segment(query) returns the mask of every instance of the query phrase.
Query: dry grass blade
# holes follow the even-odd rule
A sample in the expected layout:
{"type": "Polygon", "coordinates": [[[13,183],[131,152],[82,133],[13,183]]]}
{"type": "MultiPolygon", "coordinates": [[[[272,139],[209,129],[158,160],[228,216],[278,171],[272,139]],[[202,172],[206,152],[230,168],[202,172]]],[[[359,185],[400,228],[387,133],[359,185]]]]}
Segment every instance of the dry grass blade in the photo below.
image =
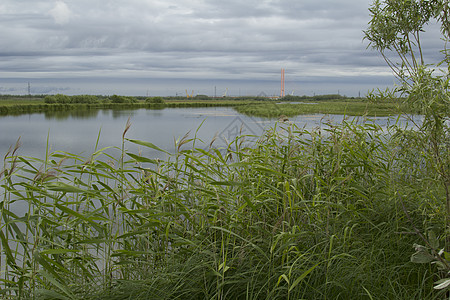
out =
{"type": "Polygon", "coordinates": [[[125,136],[129,129],[130,129],[131,125],[131,114],[127,120],[125,128],[123,132],[122,139],[125,139],[125,136]]]}
{"type": "Polygon", "coordinates": [[[21,145],[21,137],[19,137],[17,141],[16,142],[16,143],[12,152],[12,156],[14,156],[16,152],[20,147],[21,145]]]}
{"type": "Polygon", "coordinates": [[[211,149],[215,141],[217,140],[218,136],[218,132],[216,132],[209,145],[210,150],[211,149]]]}
{"type": "Polygon", "coordinates": [[[20,137],[19,137],[14,146],[14,148],[11,144],[7,152],[4,157],[4,160],[6,160],[10,155],[13,156],[15,155],[16,151],[20,148],[21,144],[20,139],[22,138],[20,137]]]}
{"type": "Polygon", "coordinates": [[[188,131],[181,139],[177,144],[177,151],[180,152],[181,147],[185,144],[186,144],[193,140],[192,139],[188,139],[189,135],[191,131],[188,131]]]}

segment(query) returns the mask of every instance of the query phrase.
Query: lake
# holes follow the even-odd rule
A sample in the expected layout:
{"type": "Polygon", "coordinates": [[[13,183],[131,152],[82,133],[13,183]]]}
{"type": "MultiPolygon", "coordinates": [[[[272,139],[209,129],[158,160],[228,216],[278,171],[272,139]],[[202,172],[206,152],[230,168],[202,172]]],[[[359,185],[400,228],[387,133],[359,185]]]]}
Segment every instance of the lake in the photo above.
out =
{"type": "MultiPolygon", "coordinates": [[[[216,147],[224,146],[227,140],[232,140],[239,134],[261,135],[266,130],[274,126],[277,120],[270,120],[262,118],[245,116],[228,107],[209,107],[207,108],[167,108],[159,110],[112,110],[74,111],[28,114],[16,116],[0,116],[0,154],[2,158],[7,152],[9,147],[15,144],[18,138],[21,137],[20,155],[44,158],[48,143],[50,151],[63,151],[88,157],[93,153],[98,139],[98,149],[111,146],[121,147],[122,135],[129,117],[131,122],[131,127],[125,137],[150,142],[169,152],[175,152],[175,140],[182,138],[186,133],[190,132],[189,138],[196,136],[205,143],[197,143],[198,147],[207,147],[217,134],[216,147]]],[[[344,115],[331,115],[315,114],[313,115],[301,115],[291,118],[291,122],[302,128],[310,129],[322,126],[328,119],[338,123],[343,121],[344,115]]],[[[382,127],[394,122],[396,117],[379,117],[373,120],[382,127]]],[[[163,158],[161,153],[145,148],[143,154],[149,157],[163,158]]],[[[127,143],[126,148],[135,153],[140,150],[136,145],[127,143]]]]}

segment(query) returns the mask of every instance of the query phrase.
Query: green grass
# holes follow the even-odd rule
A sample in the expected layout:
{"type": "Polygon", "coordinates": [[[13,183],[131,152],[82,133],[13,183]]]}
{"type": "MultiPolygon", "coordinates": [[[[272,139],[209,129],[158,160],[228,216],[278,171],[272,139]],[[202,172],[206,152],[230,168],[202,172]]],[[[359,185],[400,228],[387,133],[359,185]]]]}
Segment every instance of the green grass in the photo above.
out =
{"type": "Polygon", "coordinates": [[[277,104],[273,103],[259,103],[240,106],[235,108],[238,112],[246,115],[271,118],[277,118],[283,115],[290,117],[303,114],[314,114],[318,113],[329,114],[338,114],[356,116],[368,115],[369,116],[386,116],[399,114],[400,108],[399,104],[393,103],[371,103],[366,100],[338,101],[329,100],[315,103],[301,103],[291,104],[281,103],[277,104]]]}
{"type": "Polygon", "coordinates": [[[7,106],[20,105],[39,104],[43,104],[44,102],[44,98],[39,96],[34,97],[33,95],[32,97],[26,96],[8,96],[0,95],[0,106],[7,106]]]}
{"type": "Polygon", "coordinates": [[[440,299],[442,295],[432,289],[436,277],[436,265],[411,264],[412,244],[420,242],[403,210],[405,205],[415,226],[424,231],[433,229],[439,237],[443,236],[445,194],[431,165],[423,165],[419,144],[402,147],[403,130],[393,137],[376,126],[345,123],[332,126],[326,131],[306,131],[293,127],[277,127],[263,135],[255,145],[246,144],[246,137],[239,137],[225,149],[216,149],[187,136],[177,143],[177,152],[169,155],[167,160],[159,160],[126,151],[128,143],[163,151],[149,142],[125,139],[129,123],[123,133],[123,145],[109,149],[98,149],[89,158],[55,151],[43,159],[17,156],[21,149],[16,147],[6,156],[0,178],[1,204],[0,235],[2,255],[0,260],[3,298],[82,299],[440,299]],[[13,209],[19,205],[27,207],[26,213],[15,214],[13,209]]]}
{"type": "Polygon", "coordinates": [[[236,101],[232,103],[226,101],[222,102],[219,101],[213,102],[198,101],[200,102],[170,102],[163,104],[141,103],[107,103],[85,104],[47,104],[38,103],[28,104],[8,105],[0,106],[0,115],[16,115],[38,113],[52,112],[59,111],[57,112],[76,111],[85,111],[107,109],[132,110],[139,109],[153,109],[176,108],[187,108],[210,107],[226,107],[243,105],[247,105],[247,102],[240,102],[236,101]]]}

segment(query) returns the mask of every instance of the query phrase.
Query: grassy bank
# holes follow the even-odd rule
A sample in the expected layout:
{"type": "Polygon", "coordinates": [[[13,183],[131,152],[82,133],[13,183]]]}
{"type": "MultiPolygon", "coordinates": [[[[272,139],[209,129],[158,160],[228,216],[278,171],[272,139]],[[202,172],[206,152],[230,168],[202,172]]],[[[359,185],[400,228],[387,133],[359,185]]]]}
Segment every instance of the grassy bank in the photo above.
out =
{"type": "Polygon", "coordinates": [[[257,101],[253,98],[232,99],[230,98],[204,99],[201,97],[198,99],[194,98],[190,99],[179,97],[171,97],[167,98],[157,97],[126,97],[114,95],[112,96],[96,96],[88,95],[68,96],[59,94],[52,96],[44,95],[31,97],[27,96],[0,96],[0,115],[14,115],[49,112],[62,111],[113,109],[156,109],[186,107],[203,107],[226,106],[234,106],[244,105],[257,101]],[[161,102],[152,101],[156,98],[160,98],[161,102]]]}
{"type": "Polygon", "coordinates": [[[78,110],[113,109],[154,109],[184,107],[201,107],[224,106],[235,107],[238,112],[252,116],[278,118],[281,114],[290,117],[301,114],[312,114],[316,113],[333,114],[384,116],[398,114],[399,108],[406,109],[399,104],[393,102],[385,103],[372,103],[362,98],[354,99],[336,95],[321,95],[310,97],[285,96],[278,105],[274,99],[253,97],[227,98],[211,98],[204,96],[191,98],[175,97],[169,97],[165,98],[155,97],[160,99],[161,103],[152,103],[152,98],[136,97],[124,97],[114,95],[110,97],[102,96],[73,96],[58,95],[54,96],[43,96],[32,98],[26,96],[18,97],[0,97],[0,115],[12,115],[58,111],[78,110]],[[294,104],[284,103],[287,101],[301,101],[294,104]]]}
{"type": "Polygon", "coordinates": [[[318,113],[329,114],[339,114],[355,116],[360,116],[364,115],[373,116],[386,116],[399,114],[400,105],[395,103],[371,103],[365,100],[340,101],[332,100],[327,100],[314,103],[309,102],[289,103],[257,103],[241,106],[235,108],[238,112],[246,115],[271,118],[277,118],[282,115],[289,117],[304,114],[314,114],[318,113]]]}
{"type": "Polygon", "coordinates": [[[15,115],[37,113],[61,111],[91,110],[108,109],[125,109],[129,110],[138,109],[156,109],[190,107],[194,108],[199,107],[224,107],[246,105],[249,103],[236,101],[231,103],[226,101],[219,101],[213,102],[199,101],[197,102],[170,102],[162,104],[142,103],[105,103],[83,104],[47,104],[43,103],[4,105],[6,106],[0,106],[0,115],[15,115]]]}
{"type": "Polygon", "coordinates": [[[294,127],[276,128],[264,134],[256,144],[248,144],[245,137],[236,138],[225,150],[214,149],[214,143],[205,145],[187,136],[177,143],[177,152],[164,161],[127,152],[127,143],[158,149],[151,143],[125,138],[128,125],[123,134],[124,144],[110,150],[100,149],[88,157],[55,152],[42,159],[17,156],[20,150],[15,148],[6,156],[0,177],[1,193],[1,292],[4,298],[103,299],[441,299],[443,293],[432,288],[436,277],[436,265],[410,263],[410,257],[415,251],[412,245],[422,241],[412,233],[414,227],[442,238],[445,214],[443,193],[436,170],[420,156],[422,145],[411,143],[406,147],[403,139],[415,133],[394,128],[388,133],[373,125],[342,124],[330,127],[326,132],[308,132],[294,127]],[[26,207],[25,212],[17,212],[16,207],[26,207]]]}

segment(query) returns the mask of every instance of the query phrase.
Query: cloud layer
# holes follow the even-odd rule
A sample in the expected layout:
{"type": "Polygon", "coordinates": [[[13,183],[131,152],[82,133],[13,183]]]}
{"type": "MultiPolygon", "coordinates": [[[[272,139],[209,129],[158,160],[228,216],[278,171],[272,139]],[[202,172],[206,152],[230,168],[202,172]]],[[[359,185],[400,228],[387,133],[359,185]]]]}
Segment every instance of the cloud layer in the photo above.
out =
{"type": "MultiPolygon", "coordinates": [[[[24,0],[3,0],[0,6],[0,92],[15,89],[25,92],[23,82],[30,81],[36,86],[55,86],[55,91],[62,89],[70,93],[113,93],[141,95],[150,89],[153,94],[168,95],[189,89],[201,93],[212,94],[214,84],[225,90],[225,84],[234,93],[257,94],[264,89],[268,94],[277,92],[280,68],[286,68],[286,88],[297,89],[296,94],[326,93],[339,91],[352,95],[380,85],[390,85],[392,75],[376,52],[366,49],[367,43],[363,42],[363,32],[369,20],[370,0],[301,0],[249,0],[245,1],[191,0],[68,0],[64,1],[24,0]]],[[[430,47],[438,47],[432,41],[430,47]]]]}

